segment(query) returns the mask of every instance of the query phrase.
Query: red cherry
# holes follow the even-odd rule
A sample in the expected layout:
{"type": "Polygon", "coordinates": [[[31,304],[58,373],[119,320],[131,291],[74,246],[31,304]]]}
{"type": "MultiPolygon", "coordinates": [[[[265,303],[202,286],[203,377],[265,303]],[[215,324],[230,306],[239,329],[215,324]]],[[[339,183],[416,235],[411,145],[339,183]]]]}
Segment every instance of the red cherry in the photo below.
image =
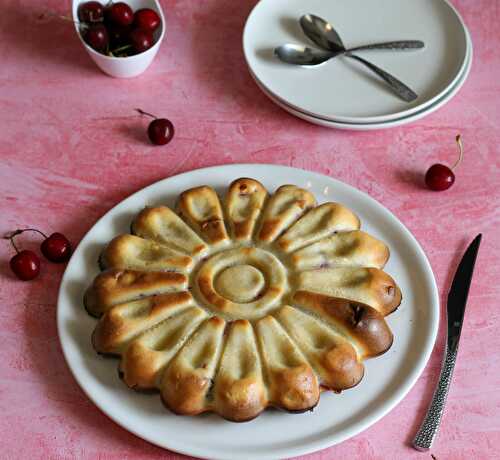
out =
{"type": "Polygon", "coordinates": [[[164,118],[158,118],[150,113],[144,111],[140,109],[134,109],[139,113],[155,119],[148,125],[148,136],[151,142],[156,145],[164,145],[170,142],[174,136],[175,131],[173,123],[169,120],[164,118]]]}
{"type": "Polygon", "coordinates": [[[455,176],[452,170],[448,166],[440,164],[435,164],[430,167],[425,176],[425,181],[428,188],[434,191],[442,191],[446,190],[452,186],[455,180],[455,176]]]}
{"type": "Polygon", "coordinates": [[[139,29],[133,29],[129,36],[132,46],[137,53],[141,53],[151,48],[154,43],[154,39],[152,34],[150,31],[139,29]]]}
{"type": "Polygon", "coordinates": [[[161,20],[159,16],[154,10],[147,8],[143,9],[137,10],[134,16],[134,24],[137,28],[150,31],[150,32],[154,32],[158,28],[161,23],[161,20]]]}
{"type": "Polygon", "coordinates": [[[108,28],[110,46],[114,48],[121,47],[128,44],[130,31],[130,27],[125,27],[113,25],[110,25],[108,28]]]}
{"type": "Polygon", "coordinates": [[[448,189],[455,183],[455,175],[453,171],[460,163],[463,157],[463,147],[460,135],[456,135],[456,140],[459,151],[459,157],[455,164],[451,168],[442,164],[433,164],[428,170],[425,176],[425,182],[428,188],[434,191],[443,191],[448,189]]]}
{"type": "Polygon", "coordinates": [[[83,31],[83,36],[85,41],[90,47],[99,52],[104,52],[107,48],[109,44],[109,38],[108,33],[106,27],[102,24],[93,24],[83,31]]]}
{"type": "Polygon", "coordinates": [[[126,26],[131,25],[134,19],[134,15],[132,10],[130,6],[125,3],[121,2],[117,2],[112,4],[106,11],[106,15],[110,22],[120,26],[126,26]]]}
{"type": "Polygon", "coordinates": [[[86,23],[101,22],[104,17],[104,8],[102,4],[97,1],[89,1],[84,3],[80,4],[78,11],[78,17],[80,21],[86,23]]]}
{"type": "Polygon", "coordinates": [[[72,250],[70,241],[62,234],[57,232],[52,234],[43,241],[41,245],[41,251],[46,258],[51,261],[57,263],[66,262],[70,258],[72,250]]]}
{"type": "Polygon", "coordinates": [[[164,145],[169,143],[172,139],[174,135],[174,127],[171,121],[167,119],[162,118],[156,119],[151,122],[148,127],[148,135],[151,142],[156,145],[164,145]]]}
{"type": "Polygon", "coordinates": [[[10,267],[13,273],[21,280],[26,281],[31,280],[38,276],[40,269],[40,261],[37,255],[33,251],[27,250],[23,250],[11,258],[10,263],[10,267]]]}

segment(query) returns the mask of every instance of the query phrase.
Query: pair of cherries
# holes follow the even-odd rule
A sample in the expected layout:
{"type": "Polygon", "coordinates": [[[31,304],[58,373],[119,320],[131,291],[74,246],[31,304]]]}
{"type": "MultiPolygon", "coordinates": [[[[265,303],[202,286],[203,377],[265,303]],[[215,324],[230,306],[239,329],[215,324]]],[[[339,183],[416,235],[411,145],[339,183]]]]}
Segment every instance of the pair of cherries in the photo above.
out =
{"type": "Polygon", "coordinates": [[[71,244],[67,238],[62,234],[57,232],[53,233],[49,236],[36,229],[29,228],[25,229],[18,229],[3,238],[10,240],[17,254],[10,259],[10,267],[13,273],[21,280],[26,281],[31,280],[38,276],[40,269],[40,260],[36,253],[30,250],[25,250],[19,251],[14,240],[16,236],[28,231],[36,232],[44,237],[40,247],[42,253],[50,262],[59,263],[67,262],[71,256],[72,250],[71,244]]]}

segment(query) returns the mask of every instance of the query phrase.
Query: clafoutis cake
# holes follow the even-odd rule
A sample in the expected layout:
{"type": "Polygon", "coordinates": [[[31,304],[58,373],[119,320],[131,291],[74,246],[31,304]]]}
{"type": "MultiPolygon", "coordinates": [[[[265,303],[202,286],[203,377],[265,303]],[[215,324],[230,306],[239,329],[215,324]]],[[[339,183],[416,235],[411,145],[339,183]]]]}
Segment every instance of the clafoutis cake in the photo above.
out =
{"type": "Polygon", "coordinates": [[[311,192],[293,185],[282,185],[271,196],[260,182],[248,177],[233,181],[221,201],[212,187],[202,186],[183,191],[174,210],[166,206],[145,207],[131,223],[131,233],[117,236],[107,244],[100,257],[101,272],[86,291],[84,303],[88,312],[99,319],[92,335],[92,343],[98,353],[119,356],[119,371],[125,384],[136,390],[158,390],[165,405],[176,414],[194,415],[209,411],[216,412],[226,419],[239,422],[253,419],[270,406],[293,412],[311,410],[318,404],[321,392],[328,390],[339,392],[356,386],[364,376],[364,360],[385,353],[392,345],[393,335],[385,319],[401,303],[401,292],[396,283],[383,269],[389,258],[389,250],[383,242],[360,230],[360,220],[351,210],[339,203],[327,202],[319,205],[311,192]]]}

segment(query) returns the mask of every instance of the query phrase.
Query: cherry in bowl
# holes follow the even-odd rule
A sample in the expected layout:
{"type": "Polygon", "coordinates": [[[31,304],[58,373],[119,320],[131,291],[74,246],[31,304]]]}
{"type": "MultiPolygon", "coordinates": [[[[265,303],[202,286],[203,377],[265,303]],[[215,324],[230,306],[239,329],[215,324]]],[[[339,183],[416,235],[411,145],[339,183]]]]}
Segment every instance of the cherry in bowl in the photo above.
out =
{"type": "Polygon", "coordinates": [[[104,6],[100,2],[96,1],[89,1],[83,3],[79,5],[78,10],[78,18],[80,22],[87,23],[91,23],[102,22],[104,18],[104,6]]]}
{"type": "Polygon", "coordinates": [[[85,41],[90,47],[99,52],[103,52],[107,50],[109,46],[109,37],[107,28],[102,24],[91,24],[88,28],[83,30],[82,34],[85,41]]]}
{"type": "Polygon", "coordinates": [[[136,11],[134,18],[134,26],[139,29],[146,30],[153,32],[158,29],[161,23],[161,20],[158,14],[153,10],[149,8],[144,8],[136,11]]]}
{"type": "Polygon", "coordinates": [[[108,75],[119,78],[128,78],[136,76],[144,72],[155,58],[165,34],[165,25],[160,0],[136,0],[132,2],[127,0],[120,1],[99,0],[104,8],[104,16],[102,22],[81,22],[78,13],[79,6],[86,1],[73,0],[73,20],[75,24],[75,29],[85,46],[85,50],[100,69],[108,75]],[[107,36],[100,30],[93,30],[89,36],[85,31],[93,25],[102,25],[106,28],[107,36]],[[131,24],[127,7],[112,5],[127,4],[132,10],[133,15],[131,24]],[[142,32],[133,32],[138,29],[142,32]]]}
{"type": "Polygon", "coordinates": [[[131,25],[134,20],[134,13],[131,7],[127,4],[123,2],[119,2],[113,3],[105,9],[105,16],[107,20],[111,23],[115,25],[124,27],[131,25]]]}

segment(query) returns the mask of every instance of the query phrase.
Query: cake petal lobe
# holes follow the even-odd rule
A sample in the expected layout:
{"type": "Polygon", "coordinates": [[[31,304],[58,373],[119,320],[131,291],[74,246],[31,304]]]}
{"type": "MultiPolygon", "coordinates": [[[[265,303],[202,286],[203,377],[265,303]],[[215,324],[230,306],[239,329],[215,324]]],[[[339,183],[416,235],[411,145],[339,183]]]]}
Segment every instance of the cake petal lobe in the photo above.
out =
{"type": "Polygon", "coordinates": [[[315,242],[336,232],[340,232],[358,230],[360,226],[360,222],[357,216],[347,208],[337,203],[328,202],[316,207],[310,210],[296,222],[278,239],[277,243],[281,250],[285,252],[291,252],[315,242]]]}
{"type": "Polygon", "coordinates": [[[253,235],[258,220],[268,195],[267,191],[261,183],[253,179],[245,178],[241,178],[232,182],[228,190],[225,201],[226,213],[230,230],[233,238],[238,241],[250,241],[253,235]]]}
{"type": "Polygon", "coordinates": [[[314,195],[308,191],[293,185],[283,185],[277,189],[268,201],[262,216],[262,220],[258,236],[259,240],[267,243],[271,243],[283,232],[307,211],[317,204],[314,195]]]}

